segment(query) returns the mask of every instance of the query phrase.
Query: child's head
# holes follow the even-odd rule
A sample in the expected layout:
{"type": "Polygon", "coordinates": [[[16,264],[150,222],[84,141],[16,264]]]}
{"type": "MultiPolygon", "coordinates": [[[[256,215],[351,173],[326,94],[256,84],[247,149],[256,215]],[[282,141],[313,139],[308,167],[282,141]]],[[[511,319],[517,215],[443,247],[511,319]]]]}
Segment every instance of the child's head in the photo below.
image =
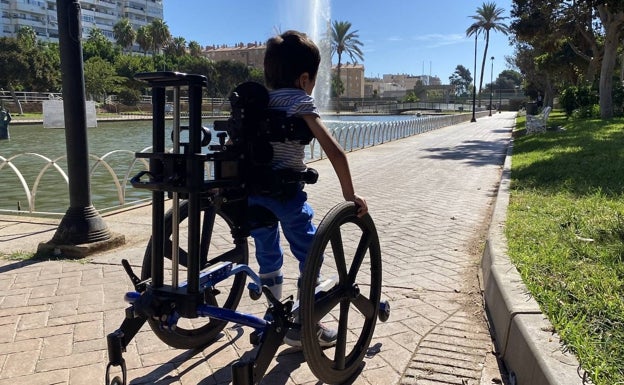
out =
{"type": "Polygon", "coordinates": [[[291,30],[268,40],[264,61],[264,66],[265,80],[268,87],[272,89],[287,88],[304,88],[302,85],[298,84],[301,76],[306,72],[310,81],[314,82],[317,74],[321,58],[319,48],[303,33],[291,30]]]}

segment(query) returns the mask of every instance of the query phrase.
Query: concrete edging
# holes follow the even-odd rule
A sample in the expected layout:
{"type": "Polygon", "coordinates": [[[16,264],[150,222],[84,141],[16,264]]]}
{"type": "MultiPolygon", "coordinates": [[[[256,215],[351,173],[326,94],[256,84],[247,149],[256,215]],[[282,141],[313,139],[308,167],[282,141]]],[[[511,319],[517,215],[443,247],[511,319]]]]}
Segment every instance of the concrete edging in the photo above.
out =
{"type": "Polygon", "coordinates": [[[564,351],[558,335],[554,333],[552,325],[542,313],[537,303],[528,291],[518,271],[511,262],[507,253],[507,241],[504,234],[504,227],[509,200],[512,142],[508,148],[485,248],[481,263],[481,270],[483,278],[486,312],[492,328],[497,352],[504,362],[513,379],[510,385],[580,385],[584,384],[578,370],[580,366],[576,357],[572,354],[564,351]]]}

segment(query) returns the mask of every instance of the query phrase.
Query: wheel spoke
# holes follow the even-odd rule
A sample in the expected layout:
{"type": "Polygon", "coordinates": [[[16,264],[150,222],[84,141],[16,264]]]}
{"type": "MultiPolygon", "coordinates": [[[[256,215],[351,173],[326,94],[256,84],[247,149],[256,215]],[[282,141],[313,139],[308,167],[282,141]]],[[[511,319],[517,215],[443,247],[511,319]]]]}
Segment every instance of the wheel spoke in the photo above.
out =
{"type": "Polygon", "coordinates": [[[336,267],[340,283],[346,282],[347,276],[347,270],[345,260],[344,248],[341,233],[339,226],[331,235],[331,246],[333,253],[336,265],[336,267]]]}
{"type": "Polygon", "coordinates": [[[350,302],[346,300],[341,301],[340,308],[339,322],[337,334],[337,341],[335,351],[335,368],[339,370],[344,370],[346,363],[346,349],[348,329],[349,312],[350,302]]]}
{"type": "Polygon", "coordinates": [[[214,207],[204,210],[201,233],[200,238],[200,266],[204,266],[207,262],[207,257],[209,252],[210,246],[214,225],[216,215],[216,211],[214,207]]]}
{"type": "Polygon", "coordinates": [[[208,261],[205,267],[221,262],[245,263],[246,259],[244,249],[244,248],[240,246],[238,246],[233,249],[226,252],[208,261]]]}
{"type": "Polygon", "coordinates": [[[315,303],[313,316],[315,323],[318,322],[327,314],[338,305],[341,301],[345,299],[345,295],[344,291],[338,285],[329,290],[321,297],[316,299],[315,303]]]}
{"type": "Polygon", "coordinates": [[[368,298],[361,294],[360,293],[353,301],[354,306],[361,312],[366,319],[370,319],[370,318],[374,317],[376,309],[376,304],[374,303],[368,298]]]}
{"type": "Polygon", "coordinates": [[[359,243],[352,263],[350,268],[349,275],[349,282],[354,282],[364,260],[367,252],[370,246],[372,239],[371,235],[368,231],[364,231],[361,238],[359,243]]]}

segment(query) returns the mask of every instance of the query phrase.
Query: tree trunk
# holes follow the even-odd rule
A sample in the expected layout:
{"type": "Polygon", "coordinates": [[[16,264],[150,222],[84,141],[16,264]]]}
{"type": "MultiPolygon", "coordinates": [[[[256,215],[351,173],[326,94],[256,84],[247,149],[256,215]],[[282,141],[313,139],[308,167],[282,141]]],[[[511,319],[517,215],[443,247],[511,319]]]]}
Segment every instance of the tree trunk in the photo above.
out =
{"type": "Polygon", "coordinates": [[[19,115],[23,115],[23,110],[20,102],[16,95],[15,90],[12,84],[11,85],[10,81],[8,85],[10,93],[13,99],[15,105],[19,110],[19,115]]]}
{"type": "Polygon", "coordinates": [[[609,119],[613,117],[614,111],[612,96],[613,83],[613,79],[617,56],[617,51],[621,29],[624,24],[624,12],[619,12],[615,14],[609,13],[608,8],[604,5],[597,6],[605,31],[605,35],[604,50],[601,69],[599,85],[600,101],[600,111],[601,119],[609,119]]]}
{"type": "Polygon", "coordinates": [[[489,30],[486,30],[486,36],[485,40],[486,42],[484,50],[482,63],[481,70],[479,86],[479,94],[478,92],[479,97],[478,106],[481,107],[482,87],[482,86],[484,75],[485,66],[487,58],[487,54],[489,43],[489,30]]]}
{"type": "MultiPolygon", "coordinates": [[[[341,89],[337,89],[336,92],[336,105],[335,107],[336,113],[340,114],[340,97],[341,89]]],[[[338,54],[337,75],[337,80],[340,84],[341,82],[341,54],[338,54]]]]}

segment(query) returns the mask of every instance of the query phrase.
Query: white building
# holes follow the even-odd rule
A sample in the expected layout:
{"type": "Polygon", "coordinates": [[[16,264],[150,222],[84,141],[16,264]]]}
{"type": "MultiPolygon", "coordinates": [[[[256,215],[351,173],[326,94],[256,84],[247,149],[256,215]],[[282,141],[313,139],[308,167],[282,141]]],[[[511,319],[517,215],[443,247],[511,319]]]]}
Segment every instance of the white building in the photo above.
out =
{"type": "MultiPolygon", "coordinates": [[[[129,19],[135,29],[141,26],[149,24],[155,19],[163,19],[163,7],[162,0],[80,0],[82,18],[81,22],[83,39],[86,39],[93,28],[99,28],[106,37],[113,41],[113,26],[124,17],[129,19]]],[[[52,42],[58,42],[57,0],[0,0],[0,37],[15,37],[19,29],[24,26],[32,27],[40,40],[52,42]]]]}

